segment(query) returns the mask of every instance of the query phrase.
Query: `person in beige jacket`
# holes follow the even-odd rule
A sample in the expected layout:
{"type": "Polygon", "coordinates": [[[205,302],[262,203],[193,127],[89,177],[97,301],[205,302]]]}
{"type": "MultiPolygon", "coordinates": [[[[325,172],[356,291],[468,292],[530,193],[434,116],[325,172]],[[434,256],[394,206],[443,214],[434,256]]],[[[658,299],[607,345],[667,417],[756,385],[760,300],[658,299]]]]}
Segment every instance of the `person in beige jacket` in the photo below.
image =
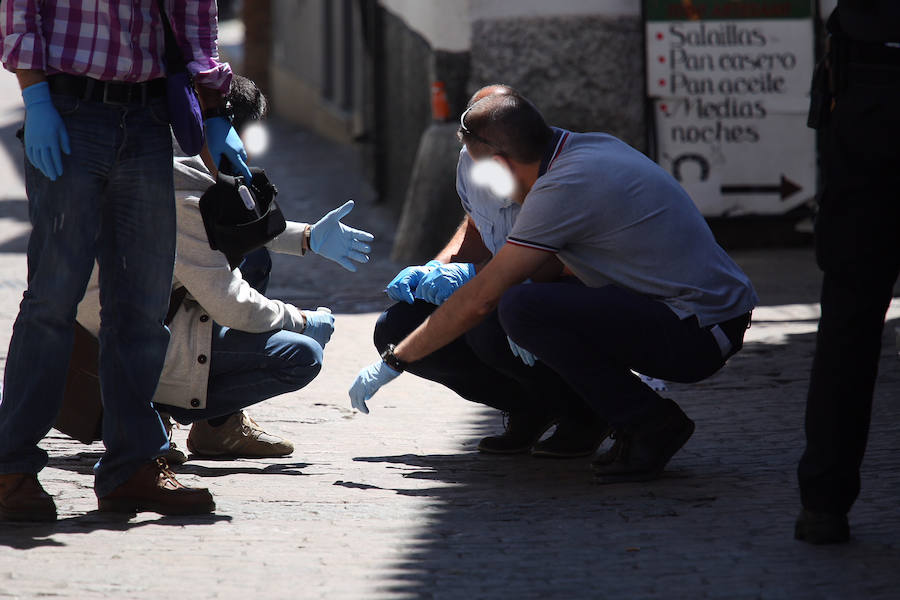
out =
{"type": "MultiPolygon", "coordinates": [[[[167,423],[169,415],[181,424],[193,424],[187,440],[188,450],[200,456],[284,456],[294,451],[291,442],[265,432],[242,409],[257,402],[304,387],[315,378],[321,367],[324,347],[330,339],[334,320],[328,309],[302,310],[291,304],[267,297],[264,292],[271,266],[268,250],[300,256],[310,250],[355,271],[352,261],[367,263],[371,234],[345,226],[339,220],[352,209],[352,201],[332,211],[313,225],[288,221],[286,230],[263,248],[248,254],[237,268],[232,269],[223,253],[211,249],[199,208],[199,198],[215,181],[214,168],[207,152],[204,160],[199,157],[176,157],[174,163],[177,228],[177,254],[174,271],[173,290],[183,286],[188,291],[169,324],[171,335],[163,371],[152,401],[167,423]]],[[[262,116],[266,101],[249,79],[236,76],[229,96],[234,107],[236,129],[262,116]]],[[[77,321],[93,334],[98,335],[102,313],[96,265],[84,297],[78,309],[77,321]]],[[[184,462],[184,455],[175,448],[166,453],[171,463],[184,462]]]]}

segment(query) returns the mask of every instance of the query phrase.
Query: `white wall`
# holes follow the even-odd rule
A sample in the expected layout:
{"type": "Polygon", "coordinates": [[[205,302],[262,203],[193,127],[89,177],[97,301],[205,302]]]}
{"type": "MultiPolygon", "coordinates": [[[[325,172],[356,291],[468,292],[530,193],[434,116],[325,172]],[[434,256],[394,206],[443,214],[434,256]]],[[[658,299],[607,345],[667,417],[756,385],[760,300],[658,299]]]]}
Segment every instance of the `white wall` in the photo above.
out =
{"type": "Polygon", "coordinates": [[[526,17],[537,17],[587,15],[620,16],[639,16],[641,11],[640,0],[481,0],[468,0],[471,5],[470,15],[472,20],[526,17]]]}
{"type": "Polygon", "coordinates": [[[621,16],[640,16],[640,0],[423,0],[380,0],[381,5],[400,18],[412,29],[424,37],[434,49],[452,51],[468,51],[471,45],[471,22],[478,20],[538,17],[588,15],[621,16]]]}
{"type": "Polygon", "coordinates": [[[819,5],[820,9],[820,13],[823,21],[826,20],[836,6],[837,4],[837,0],[820,0],[819,5]]]}
{"type": "Polygon", "coordinates": [[[470,0],[380,0],[381,5],[404,21],[410,28],[424,37],[434,49],[459,52],[470,50],[471,22],[469,16],[470,0]]]}

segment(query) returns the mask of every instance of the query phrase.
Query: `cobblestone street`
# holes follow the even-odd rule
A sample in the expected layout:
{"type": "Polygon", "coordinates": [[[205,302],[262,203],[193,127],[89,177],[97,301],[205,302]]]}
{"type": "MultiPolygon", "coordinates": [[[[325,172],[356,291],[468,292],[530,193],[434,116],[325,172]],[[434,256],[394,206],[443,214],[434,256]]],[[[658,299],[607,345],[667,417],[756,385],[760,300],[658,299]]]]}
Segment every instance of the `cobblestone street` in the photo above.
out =
{"type": "MultiPolygon", "coordinates": [[[[665,478],[648,484],[593,485],[588,461],[485,456],[474,449],[481,436],[502,429],[500,414],[464,402],[447,389],[407,374],[385,387],[370,403],[370,416],[351,411],[347,391],[359,369],[377,358],[371,339],[375,319],[388,302],[382,288],[402,265],[389,260],[395,216],[376,201],[353,152],[279,120],[272,120],[273,148],[259,161],[280,191],[279,200],[288,219],[312,221],[351,198],[358,204],[345,222],[376,234],[373,260],[354,275],[319,257],[276,257],[270,292],[305,308],[330,305],[338,320],[321,375],[306,388],[248,409],[262,426],[295,442],[295,454],[279,460],[192,460],[176,470],[187,484],[208,486],[216,497],[217,513],[206,517],[164,517],[146,512],[128,520],[98,513],[91,469],[103,450],[100,442],[87,447],[53,430],[42,444],[52,456],[40,479],[57,501],[60,521],[49,525],[0,523],[0,598],[142,599],[183,598],[805,598],[899,598],[900,594],[900,362],[895,328],[900,327],[900,298],[895,298],[888,317],[861,495],[850,516],[853,540],[844,546],[814,547],[793,540],[793,524],[800,507],[794,470],[803,446],[803,411],[818,314],[819,275],[811,248],[751,250],[732,253],[754,282],[761,300],[743,350],[718,375],[696,385],[669,385],[669,393],[698,424],[694,436],[669,465],[665,478]]],[[[26,279],[25,248],[28,231],[20,149],[13,135],[23,115],[13,76],[3,72],[0,77],[0,354],[4,365],[10,334],[26,279]]],[[[183,449],[188,429],[177,429],[174,436],[183,449]]]]}

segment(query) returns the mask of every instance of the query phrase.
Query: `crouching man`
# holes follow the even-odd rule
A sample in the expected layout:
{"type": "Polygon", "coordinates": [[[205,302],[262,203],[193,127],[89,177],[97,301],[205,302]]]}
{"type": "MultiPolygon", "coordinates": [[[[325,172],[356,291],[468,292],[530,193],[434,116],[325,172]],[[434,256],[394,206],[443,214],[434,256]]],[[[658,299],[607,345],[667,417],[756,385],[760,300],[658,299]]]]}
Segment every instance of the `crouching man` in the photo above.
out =
{"type": "Polygon", "coordinates": [[[381,360],[362,370],[350,390],[352,406],[367,412],[366,402],[411,363],[452,342],[496,310],[500,325],[513,342],[552,369],[617,433],[613,452],[594,462],[594,473],[601,482],[654,479],[693,433],[694,424],[672,400],[661,397],[630,371],[675,382],[695,382],[714,374],[741,346],[757,297],[747,277],[718,244],[696,207],[674,178],[642,154],[610,135],[550,129],[537,109],[521,95],[510,94],[485,97],[463,112],[459,134],[474,162],[496,172],[495,177],[478,177],[500,189],[513,186],[512,198],[523,206],[502,249],[473,277],[404,340],[385,349],[381,360]],[[524,283],[556,256],[581,282],[524,283]]]}
{"type": "MultiPolygon", "coordinates": [[[[367,263],[372,235],[343,225],[339,220],[352,209],[352,201],[332,211],[313,225],[288,221],[286,230],[265,246],[244,256],[226,256],[227,248],[212,251],[199,206],[202,194],[215,183],[216,170],[208,152],[201,157],[176,157],[174,164],[177,226],[177,248],[169,326],[171,333],[165,364],[152,402],[167,423],[170,416],[181,424],[193,424],[187,442],[189,450],[200,456],[259,457],[288,455],[294,450],[291,442],[263,431],[242,409],[272,397],[304,388],[321,370],[323,351],[333,332],[334,318],[327,309],[301,310],[291,304],[265,296],[271,265],[269,250],[299,256],[309,251],[339,263],[349,271],[357,270],[352,261],[367,263]]],[[[235,75],[228,98],[232,107],[234,126],[238,132],[265,113],[265,100],[251,80],[235,75]]],[[[94,336],[98,332],[102,313],[96,266],[76,319],[94,336]]],[[[183,462],[184,454],[170,449],[165,456],[172,462],[183,462]]]]}
{"type": "MultiPolygon", "coordinates": [[[[608,428],[557,373],[514,344],[504,332],[494,311],[479,324],[443,348],[407,366],[410,373],[443,384],[465,399],[504,411],[505,429],[502,434],[485,437],[478,445],[478,450],[485,453],[504,454],[529,453],[539,457],[571,458],[592,455],[608,435],[608,428]],[[539,439],[555,423],[556,431],[544,440],[539,439]]],[[[473,181],[471,155],[463,144],[457,165],[456,188],[466,217],[452,238],[433,260],[424,265],[409,266],[398,273],[386,287],[386,294],[398,302],[379,316],[374,334],[376,348],[380,354],[390,343],[397,344],[417,327],[441,304],[502,248],[521,209],[520,204],[473,181]]],[[[557,259],[552,259],[530,279],[537,281],[565,280],[562,267],[557,259]]],[[[516,89],[495,83],[479,89],[470,99],[467,107],[490,95],[517,94],[516,89]]]]}

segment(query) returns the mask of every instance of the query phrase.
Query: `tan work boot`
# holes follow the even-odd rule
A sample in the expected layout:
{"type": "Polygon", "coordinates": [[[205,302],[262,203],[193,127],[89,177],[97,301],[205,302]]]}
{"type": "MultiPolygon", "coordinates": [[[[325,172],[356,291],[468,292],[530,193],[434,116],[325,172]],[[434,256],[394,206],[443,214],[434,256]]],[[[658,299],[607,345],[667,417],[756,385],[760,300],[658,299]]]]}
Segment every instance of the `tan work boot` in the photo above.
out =
{"type": "Polygon", "coordinates": [[[265,432],[256,422],[241,410],[231,416],[225,423],[215,428],[204,421],[198,421],[193,424],[187,440],[187,446],[190,452],[199,456],[218,457],[226,456],[255,458],[266,457],[278,457],[290,455],[294,448],[293,444],[289,441],[265,432]]]}
{"type": "Polygon", "coordinates": [[[31,473],[15,473],[11,474],[0,474],[0,520],[15,521],[55,521],[57,517],[56,507],[53,499],[43,488],[39,482],[36,475],[31,473]]]}
{"type": "Polygon", "coordinates": [[[164,426],[170,445],[170,449],[161,457],[166,460],[169,465],[176,466],[182,465],[187,461],[187,457],[183,451],[176,444],[172,437],[174,425],[170,415],[164,412],[159,412],[160,417],[164,426]]]}
{"type": "Polygon", "coordinates": [[[178,482],[163,458],[157,458],[139,468],[132,477],[109,494],[98,499],[98,507],[100,511],[134,513],[148,511],[166,515],[191,515],[212,513],[215,509],[215,504],[212,496],[208,489],[187,487],[178,482]]]}

